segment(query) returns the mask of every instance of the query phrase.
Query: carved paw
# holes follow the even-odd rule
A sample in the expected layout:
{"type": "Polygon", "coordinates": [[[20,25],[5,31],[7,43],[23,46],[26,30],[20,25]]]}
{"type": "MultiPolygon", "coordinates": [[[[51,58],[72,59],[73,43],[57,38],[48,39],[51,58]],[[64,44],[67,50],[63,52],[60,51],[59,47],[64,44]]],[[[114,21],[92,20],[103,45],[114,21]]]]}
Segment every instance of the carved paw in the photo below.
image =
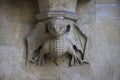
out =
{"type": "Polygon", "coordinates": [[[73,66],[75,65],[75,59],[72,55],[71,61],[70,59],[70,64],[68,65],[73,66]]]}
{"type": "Polygon", "coordinates": [[[60,63],[59,63],[58,59],[56,59],[52,61],[57,65],[55,66],[59,66],[60,63]]]}
{"type": "Polygon", "coordinates": [[[83,60],[82,62],[81,58],[77,57],[78,64],[83,64],[83,60]]]}
{"type": "Polygon", "coordinates": [[[45,62],[43,57],[39,57],[36,64],[37,66],[41,66],[45,65],[45,62]]]}

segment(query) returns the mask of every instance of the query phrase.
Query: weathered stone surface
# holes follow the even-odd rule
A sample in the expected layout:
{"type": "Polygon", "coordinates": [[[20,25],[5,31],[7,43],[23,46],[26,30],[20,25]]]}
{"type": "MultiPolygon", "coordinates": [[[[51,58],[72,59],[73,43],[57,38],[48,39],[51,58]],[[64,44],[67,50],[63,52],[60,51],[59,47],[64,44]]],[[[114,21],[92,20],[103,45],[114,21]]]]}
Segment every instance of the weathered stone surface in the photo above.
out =
{"type": "Polygon", "coordinates": [[[79,80],[80,78],[84,80],[84,79],[87,80],[91,79],[92,80],[91,75],[92,70],[90,68],[88,64],[88,66],[74,67],[69,68],[67,67],[56,67],[56,70],[55,67],[44,68],[38,67],[31,65],[25,65],[25,61],[26,50],[24,42],[26,35],[30,32],[31,28],[36,25],[36,21],[35,17],[38,11],[37,8],[37,4],[35,1],[31,0],[24,0],[20,1],[14,0],[13,1],[9,0],[1,0],[0,2],[1,6],[0,13],[0,20],[1,24],[0,28],[0,80],[39,80],[79,80]],[[72,72],[74,73],[71,73],[72,72]]]}
{"type": "Polygon", "coordinates": [[[51,10],[61,10],[68,11],[75,12],[76,8],[76,4],[77,0],[70,0],[72,1],[66,0],[58,0],[60,1],[56,0],[43,0],[45,1],[38,0],[39,5],[40,13],[43,12],[51,10]],[[69,3],[69,4],[68,5],[68,3],[69,3]]]}
{"type": "Polygon", "coordinates": [[[36,5],[37,3],[31,0],[30,2],[26,0],[27,1],[20,0],[22,1],[12,0],[1,0],[0,3],[0,45],[16,45],[14,44],[18,45],[16,44],[22,41],[20,40],[23,40],[24,35],[25,37],[26,32],[30,30],[31,27],[32,29],[33,25],[33,23],[34,25],[36,20],[35,15],[36,15],[38,11],[37,12],[38,7],[37,9],[38,6],[36,5]],[[36,4],[32,4],[32,2],[34,3],[36,4]]]}
{"type": "Polygon", "coordinates": [[[118,0],[96,0],[96,3],[99,4],[106,4],[115,3],[119,3],[120,1],[118,0]]]}
{"type": "Polygon", "coordinates": [[[118,0],[96,0],[96,3],[99,4],[105,4],[116,3],[120,3],[120,1],[118,0]]]}
{"type": "Polygon", "coordinates": [[[77,12],[79,16],[79,18],[77,22],[77,23],[82,32],[86,35],[88,39],[87,40],[87,44],[85,56],[85,60],[89,62],[89,57],[91,54],[92,53],[91,48],[92,48],[91,45],[93,44],[92,41],[92,36],[91,38],[92,34],[91,33],[94,26],[95,18],[95,6],[94,1],[84,0],[80,0],[78,1],[77,12]]]}
{"type": "Polygon", "coordinates": [[[119,65],[120,67],[120,62],[119,64],[120,58],[117,57],[120,56],[120,52],[119,48],[120,50],[119,44],[120,46],[120,26],[119,28],[120,24],[120,16],[119,14],[120,8],[119,4],[96,4],[96,23],[92,33],[93,33],[93,37],[92,37],[94,41],[94,43],[93,52],[97,54],[94,54],[94,59],[96,59],[94,64],[92,63],[94,66],[96,62],[96,68],[94,67],[95,71],[99,66],[99,70],[93,72],[96,74],[98,74],[96,79],[99,80],[99,79],[102,80],[100,79],[109,80],[118,80],[120,79],[119,74],[120,76],[120,72],[115,70],[120,70],[119,65]]]}
{"type": "Polygon", "coordinates": [[[24,51],[17,48],[13,46],[0,46],[0,52],[1,50],[2,54],[0,54],[0,80],[29,80],[27,79],[32,80],[80,80],[78,79],[87,80],[94,80],[92,79],[91,79],[91,75],[90,73],[92,72],[89,66],[87,65],[82,66],[80,67],[78,66],[69,68],[67,67],[54,67],[56,66],[48,67],[42,67],[30,65],[25,66],[23,59],[23,54],[20,53],[24,53],[24,51]]]}
{"type": "Polygon", "coordinates": [[[28,64],[30,65],[25,65],[25,60],[26,50],[24,42],[24,40],[26,36],[36,24],[36,20],[35,17],[39,10],[37,5],[38,5],[37,1],[33,0],[0,0],[0,80],[120,80],[120,57],[119,59],[120,53],[120,17],[119,13],[120,7],[118,3],[119,0],[100,0],[96,2],[101,4],[96,4],[96,6],[94,6],[94,1],[92,2],[85,2],[81,0],[78,1],[82,2],[78,4],[78,9],[77,11],[79,15],[80,20],[76,23],[78,23],[82,31],[87,35],[88,39],[88,44],[86,53],[87,55],[86,57],[90,64],[90,67],[89,65],[85,65],[80,67],[76,66],[77,67],[70,67],[70,68],[66,66],[62,67],[63,66],[57,67],[54,66],[50,67],[39,67],[34,65],[28,64]],[[96,9],[96,16],[95,13],[95,7],[96,9]],[[95,19],[96,17],[96,21],[94,21],[95,19]],[[110,4],[113,3],[115,4],[110,4]]]}

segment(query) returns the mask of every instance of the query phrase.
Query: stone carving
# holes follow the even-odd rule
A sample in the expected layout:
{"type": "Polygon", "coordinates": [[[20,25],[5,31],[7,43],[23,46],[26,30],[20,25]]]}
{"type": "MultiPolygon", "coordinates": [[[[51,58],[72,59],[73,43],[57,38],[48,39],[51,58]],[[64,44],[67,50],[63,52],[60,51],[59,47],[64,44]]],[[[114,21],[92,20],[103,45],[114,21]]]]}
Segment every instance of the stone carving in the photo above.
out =
{"type": "Polygon", "coordinates": [[[59,59],[66,54],[70,56],[70,64],[68,65],[72,66],[76,64],[76,63],[81,64],[83,63],[85,49],[86,43],[87,38],[85,36],[80,30],[78,26],[77,26],[75,22],[62,16],[56,16],[58,17],[53,17],[44,21],[38,23],[38,24],[35,28],[30,34],[27,38],[29,54],[31,54],[31,62],[37,64],[37,65],[41,65],[45,64],[46,55],[48,57],[46,58],[51,58],[51,61],[55,62],[56,65],[59,65],[59,59]]]}
{"type": "Polygon", "coordinates": [[[45,64],[46,60],[48,60],[48,59],[52,62],[53,62],[57,65],[61,64],[60,63],[60,61],[64,56],[69,55],[69,65],[72,66],[76,64],[82,64],[84,59],[85,49],[86,44],[87,40],[86,36],[81,32],[79,27],[77,26],[75,22],[77,21],[78,17],[79,16],[75,13],[76,9],[77,1],[79,0],[71,0],[69,3],[69,0],[62,0],[58,1],[54,0],[38,0],[40,14],[37,15],[37,20],[38,18],[39,22],[37,25],[33,30],[27,37],[28,48],[28,52],[29,58],[31,62],[37,64],[37,65],[41,65],[45,64]]]}

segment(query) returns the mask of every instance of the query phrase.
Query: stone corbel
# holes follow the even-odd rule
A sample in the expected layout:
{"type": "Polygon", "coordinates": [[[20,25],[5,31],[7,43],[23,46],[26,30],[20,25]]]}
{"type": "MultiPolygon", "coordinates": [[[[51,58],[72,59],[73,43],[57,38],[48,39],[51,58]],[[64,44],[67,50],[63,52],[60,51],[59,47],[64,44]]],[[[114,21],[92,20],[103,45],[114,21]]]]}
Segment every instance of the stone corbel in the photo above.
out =
{"type": "Polygon", "coordinates": [[[28,47],[28,52],[30,60],[30,62],[39,65],[43,65],[47,62],[45,61],[48,60],[55,63],[56,65],[60,65],[61,61],[61,60],[65,55],[69,55],[69,65],[72,66],[76,64],[82,64],[84,59],[85,50],[87,39],[85,36],[79,29],[75,22],[77,21],[78,17],[75,11],[76,11],[77,0],[38,0],[39,6],[40,14],[37,15],[37,20],[38,18],[39,22],[33,30],[27,37],[28,47]]]}

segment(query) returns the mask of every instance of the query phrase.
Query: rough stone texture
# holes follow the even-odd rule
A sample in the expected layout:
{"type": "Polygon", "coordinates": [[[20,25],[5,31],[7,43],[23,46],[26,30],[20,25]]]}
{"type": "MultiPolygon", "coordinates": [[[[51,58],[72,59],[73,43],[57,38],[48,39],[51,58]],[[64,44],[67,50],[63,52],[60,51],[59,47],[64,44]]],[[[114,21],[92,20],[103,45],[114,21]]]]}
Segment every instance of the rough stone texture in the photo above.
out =
{"type": "Polygon", "coordinates": [[[61,0],[57,1],[59,0],[43,0],[45,1],[38,0],[39,5],[40,13],[43,12],[51,10],[63,10],[68,11],[75,12],[76,6],[76,4],[77,0],[73,0],[69,1],[70,0],[63,0],[65,1],[61,0]],[[69,4],[66,3],[70,2],[69,3],[69,4]]]}
{"type": "Polygon", "coordinates": [[[61,67],[63,66],[57,67],[54,66],[50,67],[39,67],[35,65],[29,65],[31,64],[25,65],[25,56],[26,50],[24,42],[24,40],[26,36],[26,34],[28,34],[32,28],[32,27],[36,25],[35,18],[36,15],[38,10],[37,11],[38,5],[37,7],[37,2],[31,0],[21,1],[13,0],[11,4],[11,1],[9,0],[5,0],[7,1],[2,0],[4,1],[0,1],[1,6],[0,13],[1,17],[0,20],[2,24],[1,23],[0,30],[0,69],[0,80],[80,80],[78,79],[85,80],[92,80],[92,71],[88,65],[84,65],[80,67],[79,66],[68,68],[70,67],[61,67]],[[6,16],[8,17],[3,17],[6,16]],[[15,12],[15,16],[14,14],[15,12]]]}
{"type": "Polygon", "coordinates": [[[35,17],[39,10],[38,9],[38,5],[37,1],[33,0],[0,0],[0,80],[120,80],[120,57],[119,59],[120,53],[120,7],[119,0],[96,0],[96,7],[94,1],[80,0],[78,1],[80,2],[77,11],[80,14],[78,23],[81,27],[81,29],[87,36],[89,40],[88,39],[88,44],[86,52],[86,60],[88,60],[90,64],[90,66],[86,65],[79,67],[78,66],[69,68],[70,67],[46,67],[46,68],[33,65],[25,65],[25,56],[26,50],[24,42],[26,36],[36,24],[36,20],[35,17]],[[96,9],[96,17],[95,16],[95,7],[96,9]],[[97,21],[95,21],[95,17],[97,21]]]}
{"type": "Polygon", "coordinates": [[[120,3],[120,0],[96,0],[96,3],[99,4],[107,4],[116,3],[120,3]]]}
{"type": "Polygon", "coordinates": [[[31,28],[33,27],[36,22],[35,23],[36,19],[35,16],[38,12],[38,9],[37,2],[36,2],[32,0],[28,1],[30,0],[24,0],[26,1],[22,0],[20,1],[14,0],[0,0],[0,45],[15,45],[16,43],[16,46],[18,42],[22,40],[24,36],[30,29],[31,28]]]}
{"type": "Polygon", "coordinates": [[[87,37],[88,38],[87,43],[86,51],[85,56],[86,61],[90,62],[89,61],[89,58],[92,52],[91,48],[93,47],[91,47],[93,43],[92,38],[92,28],[94,27],[95,17],[95,1],[93,0],[94,1],[86,0],[79,0],[78,2],[77,11],[78,16],[79,14],[79,19],[77,23],[81,30],[87,37]]]}
{"type": "Polygon", "coordinates": [[[120,4],[116,3],[112,3],[112,2],[108,4],[96,4],[96,23],[93,29],[93,34],[92,38],[94,41],[93,53],[91,53],[95,55],[93,56],[95,60],[91,63],[94,67],[94,74],[97,74],[96,77],[97,80],[119,80],[120,78],[120,62],[119,64],[120,58],[119,59],[120,53],[120,14],[119,16],[120,12],[120,4]],[[98,68],[100,69],[97,69],[98,68]]]}
{"type": "Polygon", "coordinates": [[[86,56],[91,65],[91,67],[93,71],[94,79],[97,80],[120,80],[120,62],[119,64],[120,58],[119,59],[120,53],[120,5],[119,0],[96,0],[97,5],[93,7],[96,7],[96,18],[94,23],[93,21],[93,25],[89,25],[92,20],[94,20],[94,16],[90,15],[95,13],[91,13],[93,9],[90,9],[86,10],[87,8],[85,7],[84,6],[80,12],[79,10],[80,16],[81,19],[80,19],[78,23],[81,25],[82,32],[83,30],[87,36],[88,35],[88,46],[86,53],[87,51],[87,56],[86,56]],[[86,12],[87,14],[84,13],[86,12]],[[83,18],[84,16],[84,19],[81,18],[83,18]],[[90,17],[92,18],[87,18],[90,17]]]}

